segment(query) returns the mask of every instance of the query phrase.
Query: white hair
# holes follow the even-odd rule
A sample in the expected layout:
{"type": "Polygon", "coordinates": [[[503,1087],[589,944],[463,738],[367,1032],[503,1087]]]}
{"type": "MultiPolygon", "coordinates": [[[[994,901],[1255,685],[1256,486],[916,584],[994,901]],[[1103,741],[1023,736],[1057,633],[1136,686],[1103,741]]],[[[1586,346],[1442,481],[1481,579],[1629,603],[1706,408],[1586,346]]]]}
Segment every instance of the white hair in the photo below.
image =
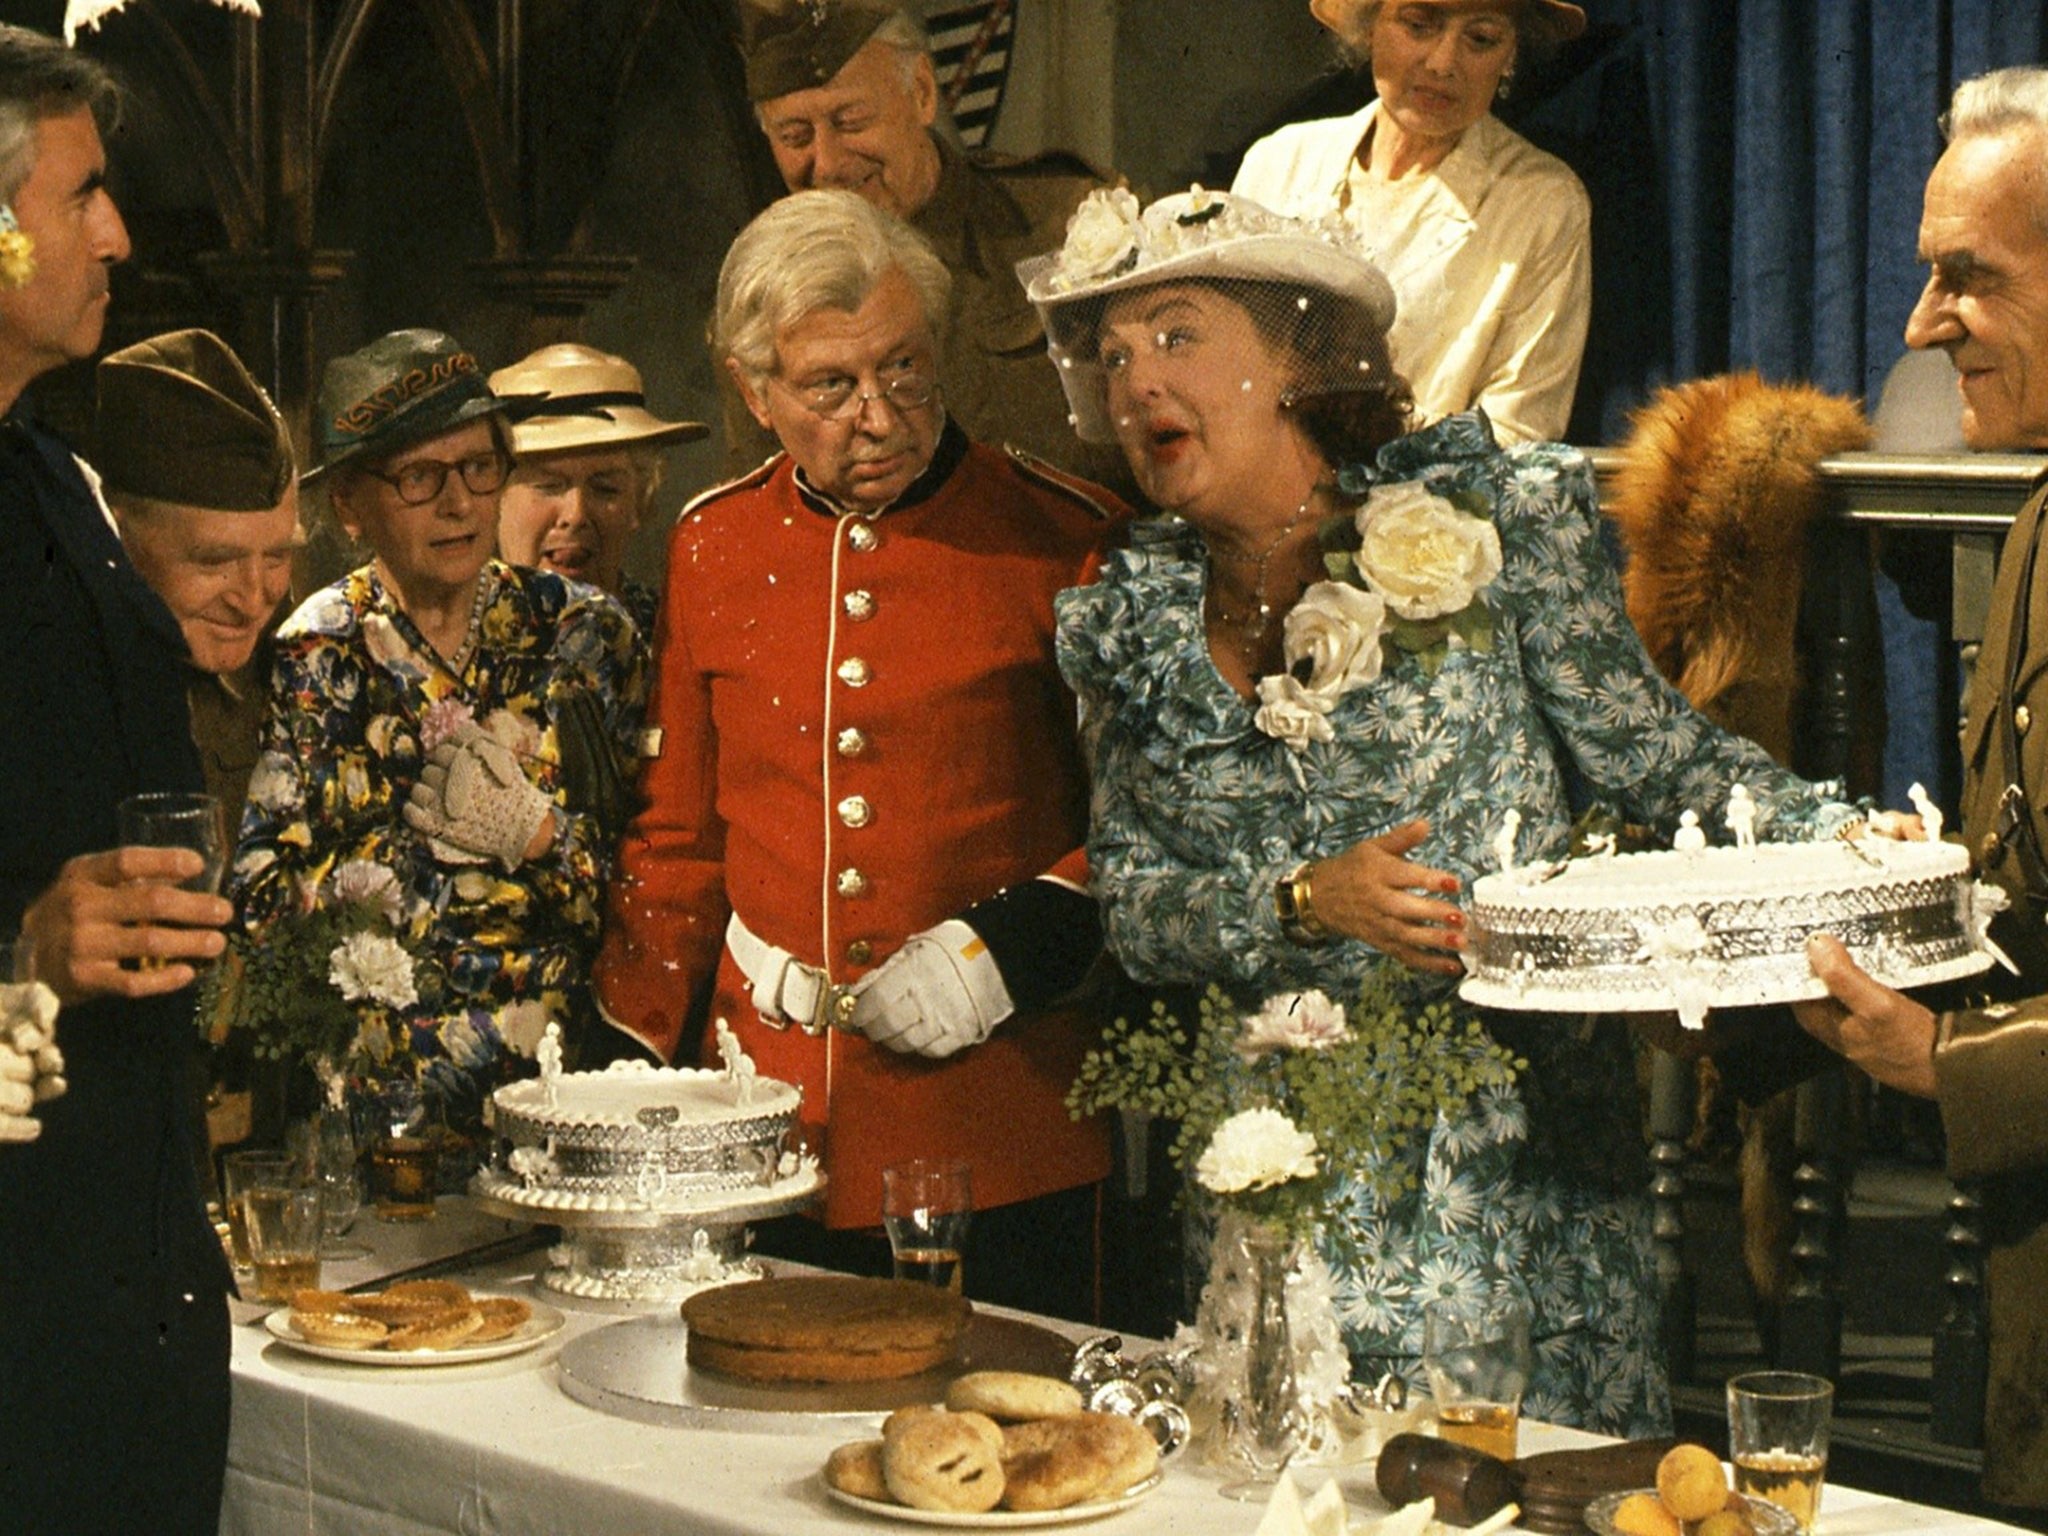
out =
{"type": "Polygon", "coordinates": [[[778,200],[743,229],[727,253],[718,280],[711,339],[718,354],[730,356],[753,384],[763,381],[776,367],[775,341],[781,331],[820,309],[856,312],[890,271],[901,271],[916,291],[936,347],[947,311],[951,277],[924,237],[898,218],[850,191],[820,189],[797,192],[778,200]]]}

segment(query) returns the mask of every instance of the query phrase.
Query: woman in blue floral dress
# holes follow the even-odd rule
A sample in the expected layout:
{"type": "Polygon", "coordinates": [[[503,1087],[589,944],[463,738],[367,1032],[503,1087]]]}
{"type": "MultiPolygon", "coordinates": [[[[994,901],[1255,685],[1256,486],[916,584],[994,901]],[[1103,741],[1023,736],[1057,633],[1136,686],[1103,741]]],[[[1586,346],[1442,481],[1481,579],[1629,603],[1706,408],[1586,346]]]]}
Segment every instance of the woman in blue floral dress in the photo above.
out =
{"type": "Polygon", "coordinates": [[[421,960],[410,986],[381,988],[370,974],[353,1057],[376,1078],[418,1080],[457,1131],[476,1128],[482,1094],[500,1078],[508,1054],[531,1056],[549,1019],[565,1024],[582,1005],[617,829],[591,810],[583,785],[629,763],[644,693],[641,652],[625,610],[594,588],[496,561],[497,502],[510,465],[498,401],[470,356],[445,335],[399,331],[329,365],[322,392],[323,467],[338,520],[372,547],[371,561],[307,600],[279,629],[264,750],[253,775],[233,873],[245,925],[259,941],[269,925],[349,885],[388,891],[398,940],[421,960]]]}
{"type": "MultiPolygon", "coordinates": [[[[1688,808],[1716,827],[1730,785],[1749,788],[1763,837],[1825,833],[1854,813],[1701,719],[1655,673],[1630,625],[1597,532],[1594,480],[1582,455],[1558,444],[1501,451],[1476,411],[1404,436],[1407,397],[1383,346],[1393,296],[1343,228],[1281,219],[1250,203],[1194,189],[1140,211],[1126,193],[1097,194],[1075,218],[1064,250],[1020,269],[1047,322],[1080,432],[1119,440],[1146,494],[1170,514],[1140,528],[1093,585],[1060,598],[1059,662],[1081,700],[1094,780],[1090,853],[1112,951],[1141,984],[1219,983],[1249,1010],[1272,993],[1315,986],[1342,1000],[1381,970],[1419,1007],[1453,994],[1464,925],[1458,893],[1494,866],[1504,825],[1521,862],[1564,857],[1570,836],[1567,769],[1597,802],[1668,833],[1688,808]]],[[[1424,1303],[1508,1291],[1531,1302],[1537,1359],[1524,1410],[1542,1419],[1634,1436],[1669,1431],[1631,1044],[1622,1025],[1553,1016],[1492,1014],[1487,1029],[1528,1061],[1511,1087],[1477,1098],[1417,1147],[1414,1193],[1385,1202],[1357,1190],[1322,1238],[1357,1375],[1417,1374],[1424,1303]]]]}

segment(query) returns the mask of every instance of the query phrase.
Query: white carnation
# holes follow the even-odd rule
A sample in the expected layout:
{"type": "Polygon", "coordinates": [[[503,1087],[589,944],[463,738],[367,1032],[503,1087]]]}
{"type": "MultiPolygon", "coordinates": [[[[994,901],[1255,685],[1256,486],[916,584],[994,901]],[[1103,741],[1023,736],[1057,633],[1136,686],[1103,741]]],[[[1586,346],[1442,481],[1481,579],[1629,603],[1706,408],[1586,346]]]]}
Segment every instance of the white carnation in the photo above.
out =
{"type": "Polygon", "coordinates": [[[1127,188],[1097,189],[1084,199],[1069,220],[1060,259],[1062,278],[1073,284],[1111,273],[1127,260],[1138,244],[1140,204],[1127,188]]]}
{"type": "Polygon", "coordinates": [[[1282,672],[1259,679],[1257,689],[1261,704],[1255,715],[1255,726],[1266,734],[1282,741],[1297,751],[1304,750],[1310,741],[1331,741],[1335,733],[1327,717],[1335,701],[1307,690],[1290,674],[1282,672]]]}
{"type": "Polygon", "coordinates": [[[359,933],[348,936],[331,952],[329,978],[347,1001],[371,1001],[393,1008],[411,1007],[418,1002],[412,958],[402,946],[386,936],[359,933]]]}
{"type": "Polygon", "coordinates": [[[1269,1108],[1256,1108],[1234,1115],[1218,1126],[1194,1168],[1199,1185],[1215,1194],[1228,1195],[1263,1190],[1291,1180],[1313,1177],[1322,1167],[1315,1137],[1298,1129],[1285,1113],[1269,1108]]]}
{"type": "Polygon", "coordinates": [[[1310,665],[1302,690],[1332,705],[1345,693],[1375,680],[1380,675],[1383,655],[1381,642],[1386,623],[1386,603],[1378,594],[1346,583],[1327,581],[1312,584],[1286,616],[1283,626],[1283,643],[1287,672],[1299,677],[1299,663],[1305,658],[1310,665]]]}
{"type": "Polygon", "coordinates": [[[1248,1059],[1279,1050],[1324,1050],[1351,1038],[1343,1007],[1317,988],[1305,991],[1280,994],[1268,999],[1257,1013],[1245,1017],[1244,1030],[1238,1049],[1248,1059]]]}
{"type": "Polygon", "coordinates": [[[1376,486],[1356,517],[1363,542],[1354,559],[1362,576],[1396,614],[1406,619],[1421,620],[1460,612],[1499,574],[1503,560],[1497,531],[1491,521],[1465,513],[1415,482],[1376,486]]]}
{"type": "Polygon", "coordinates": [[[368,860],[351,860],[339,866],[332,877],[331,890],[335,900],[345,905],[360,905],[374,908],[388,921],[395,924],[403,912],[403,897],[395,874],[388,868],[368,860]]]}

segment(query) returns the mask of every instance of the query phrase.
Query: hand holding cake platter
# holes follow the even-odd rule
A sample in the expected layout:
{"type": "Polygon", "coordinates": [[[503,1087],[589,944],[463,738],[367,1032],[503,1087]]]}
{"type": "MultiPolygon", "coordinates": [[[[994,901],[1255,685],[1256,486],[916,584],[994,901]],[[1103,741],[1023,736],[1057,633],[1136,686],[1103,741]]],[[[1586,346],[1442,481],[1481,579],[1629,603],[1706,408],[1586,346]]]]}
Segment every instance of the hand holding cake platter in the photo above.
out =
{"type": "Polygon", "coordinates": [[[1804,954],[1808,937],[1832,933],[1870,974],[1893,988],[1923,986],[1980,973],[2003,956],[1987,935],[1992,916],[2006,904],[2002,890],[1971,878],[1966,849],[1940,841],[1895,839],[1869,833],[1808,843],[1757,844],[1745,794],[1731,796],[1727,821],[1737,846],[1708,847],[1690,811],[1672,850],[1578,858],[1558,864],[1510,865],[1473,883],[1463,998],[1482,1007],[1557,1012],[1677,1012],[1688,1029],[1701,1027],[1710,1008],[1789,1003],[1826,995],[1804,954]]]}

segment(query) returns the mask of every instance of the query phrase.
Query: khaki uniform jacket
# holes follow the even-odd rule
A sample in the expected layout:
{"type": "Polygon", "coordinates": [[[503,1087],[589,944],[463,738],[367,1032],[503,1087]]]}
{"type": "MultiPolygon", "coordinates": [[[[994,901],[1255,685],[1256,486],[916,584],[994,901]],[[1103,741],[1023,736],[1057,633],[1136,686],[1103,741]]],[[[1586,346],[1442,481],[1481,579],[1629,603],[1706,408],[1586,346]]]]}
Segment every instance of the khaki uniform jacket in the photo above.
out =
{"type": "MultiPolygon", "coordinates": [[[[2000,1502],[2048,1508],[2048,1280],[2048,994],[2017,1002],[1944,1014],[1934,1060],[1952,1178],[1983,1180],[1988,1249],[1989,1362],[1984,1492],[2000,1502]]],[[[1973,677],[1964,742],[1964,830],[1985,876],[2006,888],[2012,904],[1994,926],[1994,936],[2019,965],[2024,992],[2048,993],[2048,936],[2043,907],[2026,897],[2017,855],[1988,860],[1985,839],[1995,826],[2000,795],[2013,778],[2001,719],[2012,718],[2018,731],[2019,770],[2036,833],[2048,848],[2048,550],[2035,564],[2016,687],[2007,697],[2008,634],[2028,550],[2042,537],[2048,480],[2042,481],[2015,521],[1999,563],[1988,634],[1973,677]]]]}
{"type": "MultiPolygon", "coordinates": [[[[1047,354],[1045,333],[1013,270],[1018,260],[1057,249],[1064,241],[1067,220],[1084,197],[1107,182],[1077,156],[1055,152],[1023,159],[968,155],[942,138],[935,138],[943,164],[934,196],[911,222],[929,241],[954,279],[940,370],[945,408],[974,441],[992,446],[1015,446],[1061,469],[1110,488],[1128,503],[1136,497],[1135,486],[1123,454],[1113,445],[1083,444],[1075,434],[1056,366],[1047,354]]],[[[729,474],[740,475],[762,464],[780,445],[747,411],[720,360],[716,360],[725,407],[729,474]]]]}

